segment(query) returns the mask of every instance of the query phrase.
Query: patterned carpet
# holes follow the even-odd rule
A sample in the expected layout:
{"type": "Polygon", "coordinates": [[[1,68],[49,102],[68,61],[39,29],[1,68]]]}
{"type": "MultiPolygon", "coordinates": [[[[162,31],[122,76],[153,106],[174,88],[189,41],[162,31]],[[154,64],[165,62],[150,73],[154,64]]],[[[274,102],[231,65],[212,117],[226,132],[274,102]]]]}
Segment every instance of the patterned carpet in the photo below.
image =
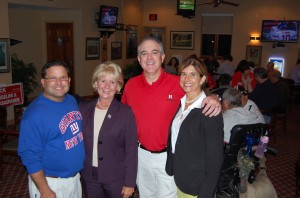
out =
{"type": "Polygon", "coordinates": [[[3,198],[27,198],[29,197],[28,186],[27,187],[28,181],[28,177],[24,167],[20,164],[17,157],[12,157],[4,156],[3,158],[4,164],[2,165],[3,169],[3,176],[1,181],[0,179],[0,197],[3,198]]]}
{"type": "MultiPolygon", "coordinates": [[[[296,159],[300,151],[300,121],[299,117],[300,113],[300,105],[291,107],[287,120],[287,137],[283,134],[281,126],[276,126],[276,140],[273,135],[270,141],[270,146],[278,150],[278,155],[276,156],[267,155],[267,172],[269,177],[274,185],[277,192],[279,198],[291,198],[295,197],[295,165],[296,159]]],[[[29,197],[27,186],[27,175],[25,170],[18,162],[18,158],[14,157],[4,156],[3,172],[3,178],[0,182],[0,198],[25,198],[29,197]]]]}
{"type": "Polygon", "coordinates": [[[274,157],[269,155],[266,162],[267,166],[267,171],[268,175],[272,182],[277,192],[279,198],[294,198],[295,196],[296,185],[295,178],[295,165],[297,157],[300,152],[300,121],[299,117],[300,113],[300,106],[295,106],[295,105],[290,108],[289,113],[287,119],[287,135],[284,135],[281,126],[276,126],[276,139],[271,138],[270,145],[278,150],[278,155],[274,157]]]}

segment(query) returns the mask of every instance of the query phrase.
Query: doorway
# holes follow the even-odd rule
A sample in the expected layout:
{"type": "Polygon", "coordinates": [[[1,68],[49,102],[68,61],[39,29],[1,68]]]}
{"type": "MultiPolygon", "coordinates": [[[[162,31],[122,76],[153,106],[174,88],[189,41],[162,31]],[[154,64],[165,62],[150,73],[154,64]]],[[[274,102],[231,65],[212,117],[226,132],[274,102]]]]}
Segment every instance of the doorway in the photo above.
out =
{"type": "Polygon", "coordinates": [[[47,36],[47,61],[59,60],[65,62],[69,68],[70,72],[71,84],[69,92],[71,94],[75,94],[75,77],[74,64],[73,33],[73,24],[71,23],[48,23],[46,24],[47,36]]]}

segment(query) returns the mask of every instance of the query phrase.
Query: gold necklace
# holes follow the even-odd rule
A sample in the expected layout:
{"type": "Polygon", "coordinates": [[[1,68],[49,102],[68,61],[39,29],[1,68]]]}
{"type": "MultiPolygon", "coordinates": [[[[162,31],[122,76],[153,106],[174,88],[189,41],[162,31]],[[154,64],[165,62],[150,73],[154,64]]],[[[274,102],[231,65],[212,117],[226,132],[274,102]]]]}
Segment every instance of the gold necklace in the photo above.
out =
{"type": "Polygon", "coordinates": [[[189,104],[194,102],[200,98],[201,94],[201,92],[197,97],[191,100],[186,100],[185,103],[189,104]]]}
{"type": "Polygon", "coordinates": [[[101,104],[99,98],[97,102],[97,103],[99,106],[100,107],[103,109],[107,109],[110,105],[110,103],[108,106],[104,106],[101,104]]]}

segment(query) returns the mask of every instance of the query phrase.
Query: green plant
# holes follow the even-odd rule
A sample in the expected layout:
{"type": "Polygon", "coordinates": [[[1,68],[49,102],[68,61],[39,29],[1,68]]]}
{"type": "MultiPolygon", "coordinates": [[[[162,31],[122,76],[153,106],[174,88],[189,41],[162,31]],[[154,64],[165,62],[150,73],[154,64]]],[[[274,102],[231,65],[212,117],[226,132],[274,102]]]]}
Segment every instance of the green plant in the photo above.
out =
{"type": "Polygon", "coordinates": [[[12,82],[15,83],[19,83],[19,82],[23,83],[24,99],[24,104],[26,105],[28,98],[28,96],[34,92],[34,91],[38,86],[39,85],[36,80],[37,71],[36,66],[32,63],[24,63],[24,61],[18,58],[18,57],[14,52],[11,57],[12,75],[12,82]]]}

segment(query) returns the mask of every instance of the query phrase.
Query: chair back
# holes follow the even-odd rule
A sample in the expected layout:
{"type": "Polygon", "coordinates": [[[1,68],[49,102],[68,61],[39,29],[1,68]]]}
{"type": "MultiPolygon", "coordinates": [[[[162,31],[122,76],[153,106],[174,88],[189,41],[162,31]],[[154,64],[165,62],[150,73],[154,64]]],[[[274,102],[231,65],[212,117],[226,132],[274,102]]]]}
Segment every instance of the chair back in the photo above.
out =
{"type": "MultiPolygon", "coordinates": [[[[258,139],[264,135],[268,135],[268,131],[269,125],[265,124],[257,123],[258,124],[253,124],[237,125],[232,128],[229,143],[224,146],[224,159],[221,171],[217,189],[217,197],[223,197],[221,196],[230,197],[238,197],[239,175],[239,168],[237,164],[237,159],[238,153],[241,148],[245,148],[247,145],[247,136],[251,136],[251,139],[258,139]]],[[[253,145],[258,144],[255,141],[253,145]]]]}
{"type": "MultiPolygon", "coordinates": [[[[252,124],[238,125],[234,126],[231,131],[231,136],[229,142],[229,144],[226,144],[224,150],[224,157],[223,166],[222,170],[225,170],[229,168],[233,165],[237,163],[237,156],[240,149],[245,147],[247,146],[246,139],[246,135],[250,135],[255,139],[259,140],[260,136],[268,135],[269,124],[255,123],[257,124],[252,124]]],[[[258,143],[257,141],[254,145],[258,143]]]]}

